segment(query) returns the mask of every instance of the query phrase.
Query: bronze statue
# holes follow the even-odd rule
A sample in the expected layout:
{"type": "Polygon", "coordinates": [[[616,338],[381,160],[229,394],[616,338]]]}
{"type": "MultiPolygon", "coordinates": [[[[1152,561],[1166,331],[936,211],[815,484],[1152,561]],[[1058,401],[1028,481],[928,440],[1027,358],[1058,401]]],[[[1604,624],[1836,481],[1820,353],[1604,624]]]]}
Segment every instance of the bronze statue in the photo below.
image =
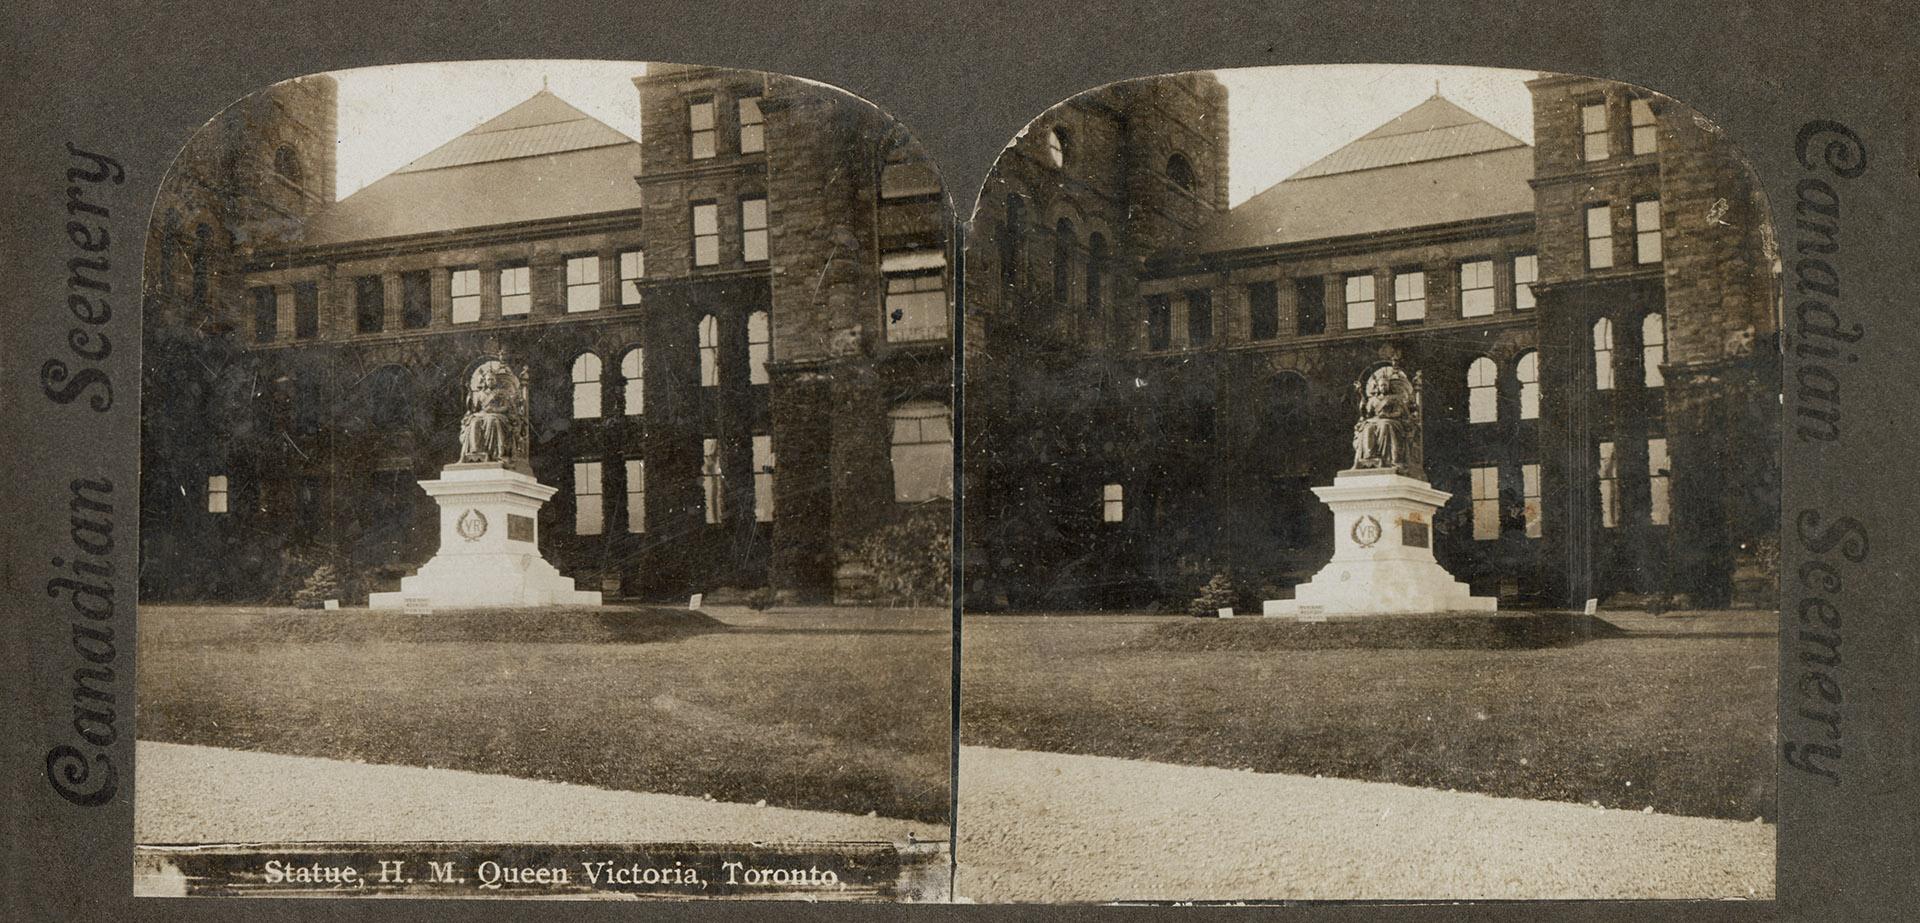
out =
{"type": "Polygon", "coordinates": [[[466,408],[461,424],[461,463],[501,462],[515,469],[528,469],[529,424],[524,374],[516,375],[501,359],[487,359],[477,365],[468,378],[466,408]]]}
{"type": "Polygon", "coordinates": [[[1423,460],[1423,435],[1420,380],[1417,374],[1411,379],[1394,363],[1376,369],[1356,386],[1360,399],[1360,418],[1353,429],[1354,469],[1387,469],[1411,477],[1424,479],[1423,460]]]}

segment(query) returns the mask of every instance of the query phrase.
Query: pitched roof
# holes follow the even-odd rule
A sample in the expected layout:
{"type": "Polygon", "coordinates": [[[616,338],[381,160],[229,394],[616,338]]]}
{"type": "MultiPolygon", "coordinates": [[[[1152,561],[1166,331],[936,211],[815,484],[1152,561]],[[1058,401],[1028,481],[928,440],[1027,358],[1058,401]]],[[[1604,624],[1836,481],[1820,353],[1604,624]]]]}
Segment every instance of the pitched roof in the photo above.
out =
{"type": "Polygon", "coordinates": [[[1374,233],[1506,215],[1532,211],[1533,150],[1529,145],[1436,95],[1192,231],[1182,250],[1208,252],[1374,233]]]}
{"type": "Polygon", "coordinates": [[[527,100],[354,193],[315,217],[295,243],[311,246],[451,231],[637,208],[642,200],[634,178],[640,171],[640,144],[544,90],[527,100]]]}

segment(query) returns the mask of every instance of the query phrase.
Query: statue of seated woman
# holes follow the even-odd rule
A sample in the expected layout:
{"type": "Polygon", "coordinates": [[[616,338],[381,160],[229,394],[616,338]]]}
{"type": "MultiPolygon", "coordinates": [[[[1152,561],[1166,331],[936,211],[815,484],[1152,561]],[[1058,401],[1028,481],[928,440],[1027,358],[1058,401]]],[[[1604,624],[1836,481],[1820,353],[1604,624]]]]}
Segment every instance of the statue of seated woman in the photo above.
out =
{"type": "Polygon", "coordinates": [[[515,450],[516,414],[520,412],[519,384],[504,363],[495,360],[483,363],[475,369],[469,383],[466,413],[461,422],[461,463],[477,463],[513,460],[515,450]]]}
{"type": "Polygon", "coordinates": [[[1356,469],[1388,469],[1413,477],[1423,477],[1422,440],[1420,399],[1417,382],[1408,378],[1397,366],[1391,364],[1380,367],[1367,377],[1361,390],[1360,419],[1355,423],[1353,439],[1354,458],[1352,467],[1356,469]]]}

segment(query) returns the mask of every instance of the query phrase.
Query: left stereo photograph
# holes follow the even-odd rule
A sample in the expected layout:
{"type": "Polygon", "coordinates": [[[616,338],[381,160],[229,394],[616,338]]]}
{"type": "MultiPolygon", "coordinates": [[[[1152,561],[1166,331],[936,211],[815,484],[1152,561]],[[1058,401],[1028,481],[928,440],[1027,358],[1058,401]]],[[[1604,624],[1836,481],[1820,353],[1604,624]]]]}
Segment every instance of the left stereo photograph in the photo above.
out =
{"type": "Polygon", "coordinates": [[[949,899],[953,336],[952,209],[937,172],[907,130],[863,99],[801,78],[724,68],[639,62],[502,61],[399,65],[304,76],[254,92],[207,121],[172,163],[145,240],[135,893],[152,896],[757,898],[934,901],[949,899]]]}

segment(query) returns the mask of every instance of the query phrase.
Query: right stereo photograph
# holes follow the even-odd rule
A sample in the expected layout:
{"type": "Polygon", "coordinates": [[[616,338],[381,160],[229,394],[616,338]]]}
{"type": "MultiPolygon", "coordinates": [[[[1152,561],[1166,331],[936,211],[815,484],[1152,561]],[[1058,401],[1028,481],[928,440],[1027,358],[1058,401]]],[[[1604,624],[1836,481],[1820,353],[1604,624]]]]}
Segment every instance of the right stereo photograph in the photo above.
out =
{"type": "Polygon", "coordinates": [[[997,160],[972,216],[965,259],[961,710],[955,895],[979,902],[1603,899],[1771,899],[1774,891],[1780,389],[1778,271],[1767,207],[1731,137],[1684,103],[1637,86],[1583,76],[1477,68],[1353,65],[1190,72],[1112,84],[1061,103],[1031,122],[997,160]]]}

